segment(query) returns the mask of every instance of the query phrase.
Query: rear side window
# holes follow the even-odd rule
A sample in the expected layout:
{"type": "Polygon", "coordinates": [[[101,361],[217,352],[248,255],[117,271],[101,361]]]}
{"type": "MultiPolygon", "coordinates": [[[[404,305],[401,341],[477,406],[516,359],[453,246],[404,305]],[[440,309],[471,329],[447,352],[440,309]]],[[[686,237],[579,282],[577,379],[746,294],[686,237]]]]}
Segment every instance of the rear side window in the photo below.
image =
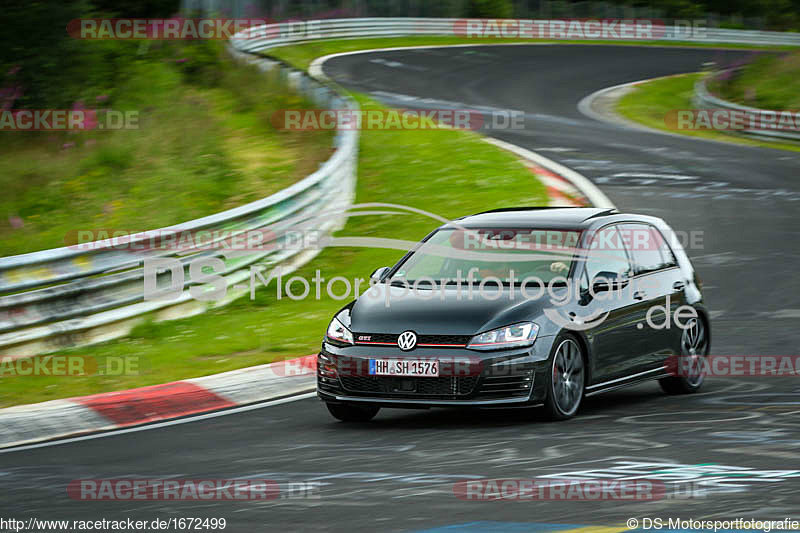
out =
{"type": "Polygon", "coordinates": [[[639,275],[675,266],[676,262],[673,255],[661,234],[656,228],[647,224],[623,224],[620,228],[620,233],[624,242],[632,257],[634,274],[639,275]]]}
{"type": "Polygon", "coordinates": [[[666,240],[658,229],[652,228],[653,233],[660,239],[660,245],[659,249],[661,252],[664,263],[666,267],[677,267],[677,261],[669,245],[666,240]]]}
{"type": "Polygon", "coordinates": [[[590,244],[586,262],[585,272],[590,281],[599,275],[608,279],[614,279],[628,275],[631,269],[625,247],[616,226],[608,226],[601,229],[594,235],[590,244]]]}

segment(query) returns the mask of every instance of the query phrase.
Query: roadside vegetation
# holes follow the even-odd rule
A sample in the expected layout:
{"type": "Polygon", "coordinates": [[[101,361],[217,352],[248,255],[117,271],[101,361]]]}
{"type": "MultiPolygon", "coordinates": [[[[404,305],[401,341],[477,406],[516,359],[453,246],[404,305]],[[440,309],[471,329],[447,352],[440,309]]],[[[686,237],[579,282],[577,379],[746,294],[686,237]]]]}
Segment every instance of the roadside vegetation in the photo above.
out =
{"type": "MultiPolygon", "coordinates": [[[[277,131],[269,121],[274,110],[309,106],[301,97],[288,91],[281,79],[263,75],[254,67],[234,64],[218,41],[170,43],[80,43],[86,46],[112,46],[116,51],[115,60],[122,70],[111,84],[89,83],[75,102],[58,104],[70,109],[109,109],[137,114],[129,129],[68,132],[58,131],[0,132],[0,226],[0,257],[67,245],[64,236],[79,229],[117,229],[143,231],[186,221],[262,198],[306,176],[331,154],[332,133],[323,131],[277,131]]],[[[19,108],[12,94],[5,94],[9,109],[19,108]]]]}
{"type": "Polygon", "coordinates": [[[779,110],[800,110],[800,51],[785,54],[759,57],[739,70],[709,81],[709,90],[724,99],[760,109],[779,110]]]}
{"type": "Polygon", "coordinates": [[[800,145],[784,142],[767,142],[737,134],[708,130],[678,130],[669,128],[664,118],[675,110],[694,109],[692,98],[695,84],[705,73],[694,73],[658,79],[638,84],[627,94],[620,98],[616,105],[615,111],[624,118],[648,127],[683,135],[749,145],[795,151],[800,151],[800,145]]]}

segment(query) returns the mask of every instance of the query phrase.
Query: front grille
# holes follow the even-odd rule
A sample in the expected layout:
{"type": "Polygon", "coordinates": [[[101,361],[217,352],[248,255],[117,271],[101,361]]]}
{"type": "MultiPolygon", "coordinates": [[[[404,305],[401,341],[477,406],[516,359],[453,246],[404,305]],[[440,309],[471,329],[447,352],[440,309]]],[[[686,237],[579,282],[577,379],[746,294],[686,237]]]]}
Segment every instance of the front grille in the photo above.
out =
{"type": "Polygon", "coordinates": [[[322,390],[326,392],[337,393],[341,392],[341,388],[338,379],[334,378],[329,378],[318,374],[317,380],[317,384],[320,390],[322,390]]]}
{"type": "MultiPolygon", "coordinates": [[[[417,346],[427,344],[453,346],[466,346],[470,340],[472,336],[456,335],[418,335],[417,340],[417,346]]],[[[385,334],[353,333],[357,344],[361,343],[366,344],[378,343],[385,344],[396,344],[399,334],[385,334]],[[370,338],[366,341],[364,337],[370,338]]]]}
{"type": "Polygon", "coordinates": [[[424,344],[453,345],[466,346],[471,338],[470,336],[452,335],[422,335],[418,337],[418,344],[424,344]]]}
{"type": "Polygon", "coordinates": [[[394,395],[420,397],[448,397],[469,395],[475,387],[477,380],[477,376],[454,377],[429,377],[425,378],[401,377],[382,377],[340,376],[341,383],[346,390],[356,393],[373,393],[387,395],[394,395]]]}
{"type": "Polygon", "coordinates": [[[382,378],[370,377],[351,377],[341,377],[340,379],[345,389],[355,392],[383,392],[384,389],[378,380],[382,378]]]}

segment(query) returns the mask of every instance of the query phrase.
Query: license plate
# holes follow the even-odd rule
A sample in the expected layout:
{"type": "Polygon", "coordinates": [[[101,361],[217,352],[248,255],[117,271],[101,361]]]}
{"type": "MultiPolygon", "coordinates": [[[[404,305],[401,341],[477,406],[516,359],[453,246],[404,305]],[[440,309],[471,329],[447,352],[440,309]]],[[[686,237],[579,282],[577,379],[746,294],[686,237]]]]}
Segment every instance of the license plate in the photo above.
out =
{"type": "Polygon", "coordinates": [[[370,359],[369,364],[369,374],[379,376],[399,376],[422,377],[439,377],[439,362],[434,360],[385,359],[370,359]]]}

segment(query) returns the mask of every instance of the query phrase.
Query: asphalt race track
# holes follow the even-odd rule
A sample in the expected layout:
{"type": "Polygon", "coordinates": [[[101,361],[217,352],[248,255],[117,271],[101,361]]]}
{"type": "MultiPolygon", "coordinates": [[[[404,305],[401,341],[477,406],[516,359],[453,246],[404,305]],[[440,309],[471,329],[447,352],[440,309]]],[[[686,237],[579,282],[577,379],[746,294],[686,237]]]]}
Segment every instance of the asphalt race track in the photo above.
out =
{"type": "MultiPolygon", "coordinates": [[[[382,411],[372,424],[356,425],[336,424],[318,400],[308,399],[234,415],[139,432],[0,455],[1,510],[16,516],[80,519],[118,518],[225,517],[230,531],[436,531],[448,525],[471,524],[469,531],[553,530],[553,523],[566,530],[587,525],[619,526],[609,531],[623,531],[630,517],[713,519],[800,517],[800,396],[793,378],[719,378],[708,381],[702,395],[665,397],[655,383],[587,399],[578,418],[564,423],[545,422],[538,410],[468,411],[382,411]],[[319,481],[318,498],[282,498],[266,502],[85,502],[68,499],[65,488],[72,479],[122,477],[201,479],[261,477],[282,482],[319,481]],[[453,483],[473,478],[536,478],[577,472],[586,477],[616,479],[626,476],[677,481],[700,490],[691,496],[670,493],[658,501],[613,501],[485,502],[463,501],[454,496],[453,483]]],[[[661,216],[677,230],[703,232],[702,248],[688,250],[704,282],[707,301],[713,313],[713,354],[797,354],[800,286],[797,281],[800,154],[632,131],[586,118],[577,110],[578,101],[592,92],[616,84],[699,69],[706,61],[730,62],[748,52],[659,48],[524,45],[394,51],[339,57],[326,63],[325,72],[342,84],[404,107],[438,107],[435,102],[525,111],[525,130],[485,132],[538,152],[576,170],[595,182],[621,209],[661,216]]]]}

